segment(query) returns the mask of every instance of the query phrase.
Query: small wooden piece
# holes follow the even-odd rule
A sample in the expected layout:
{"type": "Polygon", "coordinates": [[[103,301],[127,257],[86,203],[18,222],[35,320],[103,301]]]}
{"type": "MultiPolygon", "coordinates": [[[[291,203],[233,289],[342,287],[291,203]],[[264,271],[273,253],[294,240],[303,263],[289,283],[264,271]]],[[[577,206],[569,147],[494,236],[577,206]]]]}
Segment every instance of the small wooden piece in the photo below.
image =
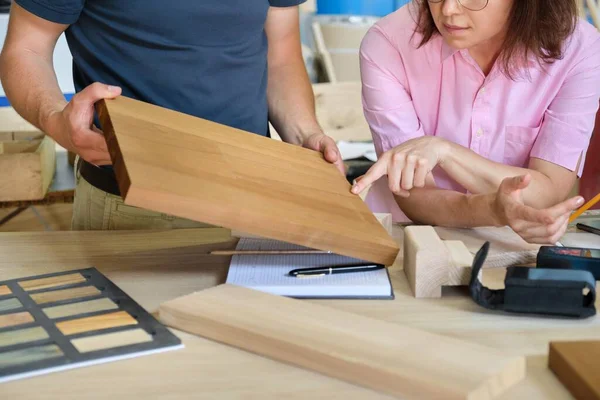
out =
{"type": "Polygon", "coordinates": [[[18,283],[25,291],[32,291],[55,287],[74,284],[81,283],[86,281],[85,277],[79,273],[73,273],[75,274],[62,275],[51,277],[39,279],[25,280],[18,283]]]}
{"type": "Polygon", "coordinates": [[[124,203],[206,223],[320,250],[329,250],[336,253],[386,265],[392,265],[399,251],[398,245],[376,219],[365,203],[350,191],[350,185],[342,174],[319,153],[302,147],[288,144],[122,96],[111,100],[103,100],[98,103],[98,111],[116,173],[124,203]]]}
{"type": "Polygon", "coordinates": [[[412,399],[439,398],[448,399],[493,399],[525,377],[525,358],[509,356],[498,350],[467,342],[333,309],[312,303],[225,284],[164,303],[159,308],[159,319],[169,326],[275,359],[403,398],[412,399]]]}
{"type": "Polygon", "coordinates": [[[71,335],[79,333],[99,330],[116,327],[135,325],[138,323],[131,315],[124,311],[118,311],[110,313],[98,315],[90,317],[64,321],[56,324],[56,327],[65,335],[71,335]]]}
{"type": "Polygon", "coordinates": [[[404,231],[404,271],[406,275],[410,286],[415,297],[420,298],[439,298],[442,294],[442,286],[448,282],[449,276],[449,268],[452,262],[450,253],[443,242],[438,236],[433,227],[429,226],[407,226],[404,231]]]}
{"type": "Polygon", "coordinates": [[[7,286],[3,285],[1,286],[0,287],[0,296],[8,295],[12,293],[11,292],[9,288],[7,286]]]}
{"type": "Polygon", "coordinates": [[[75,339],[71,342],[80,353],[84,353],[101,350],[115,348],[123,346],[132,345],[140,343],[151,342],[152,338],[144,329],[135,329],[131,330],[128,330],[75,339]]]}
{"type": "Polygon", "coordinates": [[[0,315],[0,328],[4,328],[9,327],[26,324],[32,322],[34,322],[34,318],[32,316],[29,312],[22,312],[10,314],[0,315]]]}
{"type": "Polygon", "coordinates": [[[79,287],[67,289],[43,292],[31,295],[31,298],[38,304],[43,304],[78,298],[82,298],[99,295],[101,293],[96,287],[92,286],[82,286],[84,287],[79,287]]]}
{"type": "Polygon", "coordinates": [[[550,342],[549,357],[548,361],[549,367],[563,384],[577,400],[600,400],[600,341],[579,341],[577,342],[550,342]]]}

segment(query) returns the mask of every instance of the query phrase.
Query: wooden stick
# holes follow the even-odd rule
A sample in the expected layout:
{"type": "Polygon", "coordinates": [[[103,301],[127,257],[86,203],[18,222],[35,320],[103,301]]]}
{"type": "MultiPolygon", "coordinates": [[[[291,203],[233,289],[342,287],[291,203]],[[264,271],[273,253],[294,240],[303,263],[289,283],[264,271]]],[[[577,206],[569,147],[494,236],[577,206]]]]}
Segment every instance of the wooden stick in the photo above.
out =
{"type": "Polygon", "coordinates": [[[208,254],[215,255],[223,255],[227,256],[232,255],[286,255],[309,254],[332,254],[332,251],[312,250],[216,250],[211,252],[208,254]]]}
{"type": "Polygon", "coordinates": [[[592,207],[598,202],[600,201],[600,192],[599,194],[589,201],[574,213],[573,213],[569,219],[569,223],[571,223],[587,210],[592,207]]]}

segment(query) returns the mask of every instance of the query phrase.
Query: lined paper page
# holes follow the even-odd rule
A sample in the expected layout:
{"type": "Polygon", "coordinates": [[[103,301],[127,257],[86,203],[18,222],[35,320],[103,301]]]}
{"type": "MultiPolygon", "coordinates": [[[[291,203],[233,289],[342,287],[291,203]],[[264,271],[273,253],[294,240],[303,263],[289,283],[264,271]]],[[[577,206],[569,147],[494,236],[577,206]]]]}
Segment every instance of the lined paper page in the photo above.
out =
{"type": "MultiPolygon", "coordinates": [[[[374,271],[329,275],[306,278],[295,278],[288,275],[289,271],[299,268],[341,265],[361,263],[362,260],[334,254],[297,254],[293,255],[233,255],[227,279],[227,283],[233,284],[284,296],[317,298],[322,297],[383,297],[387,298],[391,296],[391,286],[386,269],[374,271]]],[[[269,239],[241,238],[235,250],[303,250],[308,248],[296,245],[269,239]]]]}

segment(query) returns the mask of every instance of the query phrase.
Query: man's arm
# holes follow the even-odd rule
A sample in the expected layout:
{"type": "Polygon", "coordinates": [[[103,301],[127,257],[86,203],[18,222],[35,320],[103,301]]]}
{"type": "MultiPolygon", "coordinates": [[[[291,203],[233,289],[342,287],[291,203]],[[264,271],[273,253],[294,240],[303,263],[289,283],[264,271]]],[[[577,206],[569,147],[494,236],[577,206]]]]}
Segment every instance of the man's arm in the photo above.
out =
{"type": "Polygon", "coordinates": [[[326,159],[336,165],[340,172],[344,173],[343,161],[335,143],[332,139],[325,135],[316,118],[315,109],[314,95],[304,62],[301,47],[299,24],[299,7],[271,7],[268,14],[265,28],[269,44],[268,59],[268,100],[270,121],[284,142],[303,146],[323,153],[326,159]]]}

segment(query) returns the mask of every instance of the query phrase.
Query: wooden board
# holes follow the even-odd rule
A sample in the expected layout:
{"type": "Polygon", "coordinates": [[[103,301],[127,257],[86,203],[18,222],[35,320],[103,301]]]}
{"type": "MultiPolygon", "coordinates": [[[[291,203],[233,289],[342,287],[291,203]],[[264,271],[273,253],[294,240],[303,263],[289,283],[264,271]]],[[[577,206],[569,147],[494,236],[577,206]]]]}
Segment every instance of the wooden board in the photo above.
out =
{"type": "Polygon", "coordinates": [[[113,100],[105,100],[98,103],[98,111],[125,204],[132,205],[257,235],[388,265],[393,263],[399,251],[398,245],[385,230],[360,198],[350,192],[350,185],[334,166],[325,161],[320,153],[128,98],[121,96],[113,100]]]}
{"type": "Polygon", "coordinates": [[[250,289],[225,284],[164,303],[159,307],[159,319],[166,325],[256,353],[380,391],[406,398],[483,399],[493,398],[525,377],[525,358],[507,356],[498,350],[370,318],[299,300],[272,295],[250,289]]]}
{"type": "Polygon", "coordinates": [[[577,400],[600,400],[600,341],[578,341],[576,342],[550,342],[548,363],[549,367],[577,400]]]}

